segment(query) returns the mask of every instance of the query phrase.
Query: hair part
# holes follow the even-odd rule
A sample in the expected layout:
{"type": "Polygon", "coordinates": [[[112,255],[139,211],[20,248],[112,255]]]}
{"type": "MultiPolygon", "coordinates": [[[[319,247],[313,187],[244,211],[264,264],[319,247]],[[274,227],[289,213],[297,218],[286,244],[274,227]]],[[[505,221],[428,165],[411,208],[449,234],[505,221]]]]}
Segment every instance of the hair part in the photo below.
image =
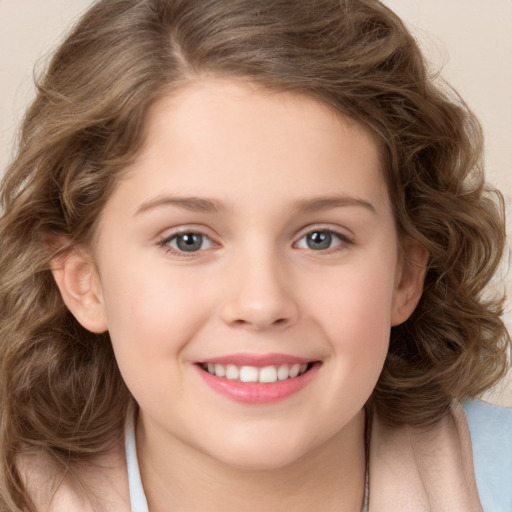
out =
{"type": "Polygon", "coordinates": [[[446,414],[453,399],[476,396],[491,386],[506,372],[509,337],[500,318],[504,298],[491,298],[483,293],[500,260],[505,240],[503,201],[499,193],[486,188],[482,166],[482,136],[478,122],[459,97],[445,93],[430,78],[417,45],[398,17],[376,0],[231,0],[104,0],[95,4],[67,37],[38,84],[37,96],[24,118],[17,155],[2,182],[1,201],[4,213],[0,221],[0,363],[1,416],[0,421],[0,508],[32,510],[16,465],[17,454],[24,450],[44,452],[66,468],[113,448],[132,400],[117,367],[108,334],[97,335],[84,330],[66,309],[51,275],[51,260],[75,245],[91,243],[105,203],[144,143],[146,114],[157,99],[203,77],[241,78],[270,90],[309,96],[365,126],[378,141],[399,235],[418,241],[430,254],[424,294],[412,318],[392,330],[388,357],[368,407],[389,424],[432,425],[446,414]]]}

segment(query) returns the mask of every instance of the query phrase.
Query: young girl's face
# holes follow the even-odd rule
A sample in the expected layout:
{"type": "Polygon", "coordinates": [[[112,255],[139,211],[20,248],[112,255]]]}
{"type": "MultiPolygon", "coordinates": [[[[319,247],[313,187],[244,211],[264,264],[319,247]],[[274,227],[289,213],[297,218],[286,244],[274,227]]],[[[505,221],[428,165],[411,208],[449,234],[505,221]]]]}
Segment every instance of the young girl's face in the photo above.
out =
{"type": "Polygon", "coordinates": [[[323,105],[304,97],[266,92],[245,82],[204,80],[156,103],[149,114],[147,141],[139,157],[118,184],[103,213],[92,253],[94,272],[81,280],[84,301],[74,309],[78,320],[95,332],[108,328],[122,375],[139,405],[141,426],[145,435],[179,445],[235,466],[262,468],[282,466],[354,432],[354,422],[361,426],[361,409],[374,388],[386,356],[391,326],[407,319],[419,296],[420,280],[403,271],[397,256],[397,239],[391,207],[380,165],[378,149],[370,134],[353,121],[341,119],[323,105]]]}

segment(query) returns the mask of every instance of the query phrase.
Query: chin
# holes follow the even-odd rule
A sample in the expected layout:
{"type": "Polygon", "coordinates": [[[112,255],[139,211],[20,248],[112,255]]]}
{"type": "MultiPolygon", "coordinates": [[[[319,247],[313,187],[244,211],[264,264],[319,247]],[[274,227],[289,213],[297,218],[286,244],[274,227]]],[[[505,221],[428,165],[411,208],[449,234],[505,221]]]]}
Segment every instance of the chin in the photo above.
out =
{"type": "MultiPolygon", "coordinates": [[[[282,439],[265,443],[246,440],[239,445],[231,443],[224,443],[223,450],[208,454],[213,458],[226,465],[238,470],[257,471],[268,471],[280,469],[290,465],[299,460],[306,455],[307,450],[298,443],[284,443],[282,439]]],[[[263,441],[262,437],[259,441],[263,441]]]]}
{"type": "Polygon", "coordinates": [[[268,453],[264,454],[260,453],[242,454],[235,458],[226,458],[220,462],[237,470],[252,471],[258,471],[260,472],[278,470],[292,464],[294,462],[300,457],[289,455],[276,456],[276,453],[268,453]]]}

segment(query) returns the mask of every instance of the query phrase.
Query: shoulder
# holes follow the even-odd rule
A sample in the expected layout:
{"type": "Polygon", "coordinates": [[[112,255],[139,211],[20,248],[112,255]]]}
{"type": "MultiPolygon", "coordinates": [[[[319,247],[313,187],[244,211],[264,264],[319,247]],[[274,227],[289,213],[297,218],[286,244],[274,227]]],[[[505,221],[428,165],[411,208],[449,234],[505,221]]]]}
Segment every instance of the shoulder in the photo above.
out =
{"type": "Polygon", "coordinates": [[[128,488],[125,462],[114,455],[107,455],[96,458],[93,462],[87,463],[72,473],[61,468],[47,454],[40,453],[26,453],[18,457],[17,464],[26,489],[38,511],[43,512],[91,512],[101,510],[116,512],[125,512],[129,510],[128,488]]]}
{"type": "Polygon", "coordinates": [[[485,512],[503,512],[512,511],[512,409],[502,407],[477,400],[468,400],[463,403],[471,435],[475,473],[479,493],[485,512]]]}

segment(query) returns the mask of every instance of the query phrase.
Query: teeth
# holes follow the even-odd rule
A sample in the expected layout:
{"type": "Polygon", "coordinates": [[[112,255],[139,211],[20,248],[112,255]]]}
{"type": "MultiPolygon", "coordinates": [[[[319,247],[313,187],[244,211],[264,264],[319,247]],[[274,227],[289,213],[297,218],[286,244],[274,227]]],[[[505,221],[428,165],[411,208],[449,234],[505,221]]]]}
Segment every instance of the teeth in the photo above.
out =
{"type": "Polygon", "coordinates": [[[268,367],[261,368],[259,374],[259,382],[268,383],[272,383],[276,382],[278,377],[277,374],[277,369],[273,366],[266,366],[268,367]]]}
{"type": "Polygon", "coordinates": [[[225,378],[229,380],[238,380],[242,382],[249,382],[272,383],[290,378],[294,378],[305,373],[308,368],[308,364],[300,364],[273,366],[268,366],[261,368],[250,366],[238,367],[232,364],[225,365],[208,363],[203,365],[203,369],[207,371],[211,374],[221,378],[225,378]]]}
{"type": "Polygon", "coordinates": [[[299,373],[300,369],[300,364],[295,364],[291,366],[289,375],[291,379],[292,378],[296,377],[299,373]]]}
{"type": "Polygon", "coordinates": [[[225,375],[227,379],[232,380],[237,380],[239,377],[239,372],[238,368],[234,365],[229,364],[228,366],[227,364],[225,375]]]}
{"type": "Polygon", "coordinates": [[[289,378],[289,366],[285,365],[281,365],[278,369],[277,371],[277,375],[279,380],[285,380],[289,378]]]}
{"type": "Polygon", "coordinates": [[[225,369],[222,365],[218,364],[215,364],[214,366],[215,374],[216,376],[221,377],[225,377],[226,373],[225,369]]]}
{"type": "Polygon", "coordinates": [[[249,366],[245,366],[240,369],[240,372],[239,377],[241,382],[258,382],[259,374],[258,369],[255,367],[249,366]]]}

